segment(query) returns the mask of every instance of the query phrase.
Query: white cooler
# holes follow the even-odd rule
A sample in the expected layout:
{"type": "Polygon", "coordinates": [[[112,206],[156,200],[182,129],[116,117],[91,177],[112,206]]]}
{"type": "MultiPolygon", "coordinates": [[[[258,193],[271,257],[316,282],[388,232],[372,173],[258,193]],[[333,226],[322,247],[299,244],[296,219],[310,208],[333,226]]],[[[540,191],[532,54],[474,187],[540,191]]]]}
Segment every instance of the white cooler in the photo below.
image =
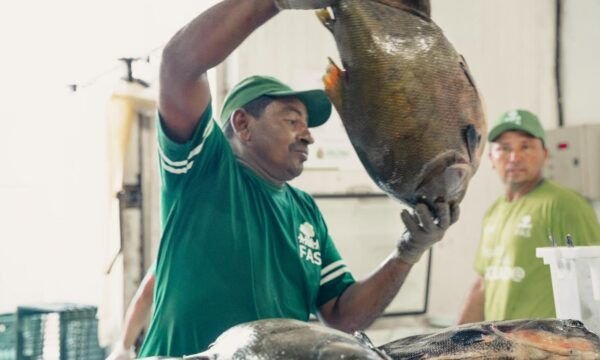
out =
{"type": "Polygon", "coordinates": [[[582,321],[588,329],[600,335],[600,246],[582,246],[580,247],[545,247],[536,249],[536,256],[543,259],[545,265],[550,265],[556,314],[557,318],[564,319],[576,319],[582,321]]]}

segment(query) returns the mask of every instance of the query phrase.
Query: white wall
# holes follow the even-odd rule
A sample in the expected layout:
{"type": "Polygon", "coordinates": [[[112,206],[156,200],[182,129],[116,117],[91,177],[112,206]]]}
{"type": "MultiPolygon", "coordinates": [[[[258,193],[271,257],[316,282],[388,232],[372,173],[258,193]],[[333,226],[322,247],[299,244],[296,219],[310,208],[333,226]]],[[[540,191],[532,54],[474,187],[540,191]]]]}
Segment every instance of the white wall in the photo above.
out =
{"type": "MultiPolygon", "coordinates": [[[[99,304],[102,299],[104,272],[108,266],[106,246],[108,231],[106,121],[106,104],[113,88],[125,73],[116,58],[147,55],[159,47],[180,27],[196,13],[210,5],[211,1],[177,0],[166,3],[158,0],[110,0],[91,2],[73,0],[29,1],[0,3],[0,42],[2,49],[0,60],[0,230],[0,313],[12,311],[16,305],[59,301],[99,304]],[[76,94],[68,93],[66,84],[77,83],[82,86],[76,94]]],[[[147,73],[138,73],[143,79],[153,81],[157,71],[155,66],[147,73]]]]}
{"type": "MultiPolygon", "coordinates": [[[[101,116],[91,116],[84,107],[92,105],[86,99],[69,97],[64,88],[44,88],[48,93],[41,92],[25,101],[6,101],[2,106],[2,130],[0,134],[0,235],[0,312],[9,311],[17,304],[56,301],[70,301],[96,304],[100,294],[103,242],[106,222],[105,213],[106,175],[103,159],[104,123],[101,116]],[[53,92],[60,93],[62,89],[62,96],[49,96],[53,92]]],[[[103,108],[93,106],[95,113],[102,114],[103,108]]]]}
{"type": "Polygon", "coordinates": [[[598,87],[600,80],[600,27],[597,22],[600,17],[600,2],[595,0],[580,0],[576,1],[563,1],[564,12],[563,17],[563,32],[561,40],[563,57],[562,64],[563,74],[562,78],[565,121],[566,126],[581,124],[600,123],[600,107],[598,103],[600,91],[598,87]]]}

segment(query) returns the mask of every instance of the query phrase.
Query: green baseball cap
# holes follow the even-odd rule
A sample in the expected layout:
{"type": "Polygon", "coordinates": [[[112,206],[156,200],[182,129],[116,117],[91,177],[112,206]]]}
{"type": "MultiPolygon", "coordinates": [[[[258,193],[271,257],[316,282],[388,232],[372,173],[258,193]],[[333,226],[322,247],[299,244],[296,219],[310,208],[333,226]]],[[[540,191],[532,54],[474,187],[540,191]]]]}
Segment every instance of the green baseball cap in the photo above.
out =
{"type": "Polygon", "coordinates": [[[545,142],[545,132],[536,115],[526,110],[517,109],[508,111],[501,115],[492,128],[488,136],[488,141],[493,142],[502,134],[507,131],[513,130],[514,131],[522,131],[542,140],[542,142],[545,142]]]}
{"type": "Polygon", "coordinates": [[[330,116],[332,109],[331,103],[323,90],[317,89],[301,91],[295,91],[289,86],[272,77],[266,76],[252,76],[243,80],[234,87],[229,93],[225,99],[221,110],[220,119],[221,126],[225,125],[229,120],[233,112],[241,107],[263,95],[274,97],[295,97],[304,103],[307,109],[309,127],[316,127],[326,122],[330,116]]]}

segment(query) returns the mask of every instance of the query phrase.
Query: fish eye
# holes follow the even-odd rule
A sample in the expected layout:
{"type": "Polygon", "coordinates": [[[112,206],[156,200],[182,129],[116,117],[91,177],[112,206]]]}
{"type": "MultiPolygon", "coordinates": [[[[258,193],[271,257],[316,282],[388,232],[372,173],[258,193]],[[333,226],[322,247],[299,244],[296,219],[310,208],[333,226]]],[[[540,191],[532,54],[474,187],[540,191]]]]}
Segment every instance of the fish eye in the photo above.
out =
{"type": "Polygon", "coordinates": [[[470,124],[462,129],[463,134],[463,138],[467,146],[467,150],[469,155],[470,160],[473,161],[476,157],[477,150],[481,141],[481,135],[476,129],[474,125],[470,124]]]}
{"type": "Polygon", "coordinates": [[[581,321],[572,319],[567,319],[569,320],[565,320],[565,326],[571,327],[582,328],[584,327],[584,325],[581,321]]]}

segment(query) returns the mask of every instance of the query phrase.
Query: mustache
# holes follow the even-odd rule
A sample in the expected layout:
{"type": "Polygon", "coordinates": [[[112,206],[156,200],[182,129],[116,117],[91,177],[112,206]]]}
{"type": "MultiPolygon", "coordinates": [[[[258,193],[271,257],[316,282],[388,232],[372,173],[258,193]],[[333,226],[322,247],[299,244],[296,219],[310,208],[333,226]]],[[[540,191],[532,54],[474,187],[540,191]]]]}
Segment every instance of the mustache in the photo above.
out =
{"type": "Polygon", "coordinates": [[[299,141],[299,142],[294,143],[289,146],[289,150],[293,152],[297,152],[295,151],[301,152],[305,152],[307,155],[309,152],[308,143],[307,143],[303,141],[299,141]]]}

